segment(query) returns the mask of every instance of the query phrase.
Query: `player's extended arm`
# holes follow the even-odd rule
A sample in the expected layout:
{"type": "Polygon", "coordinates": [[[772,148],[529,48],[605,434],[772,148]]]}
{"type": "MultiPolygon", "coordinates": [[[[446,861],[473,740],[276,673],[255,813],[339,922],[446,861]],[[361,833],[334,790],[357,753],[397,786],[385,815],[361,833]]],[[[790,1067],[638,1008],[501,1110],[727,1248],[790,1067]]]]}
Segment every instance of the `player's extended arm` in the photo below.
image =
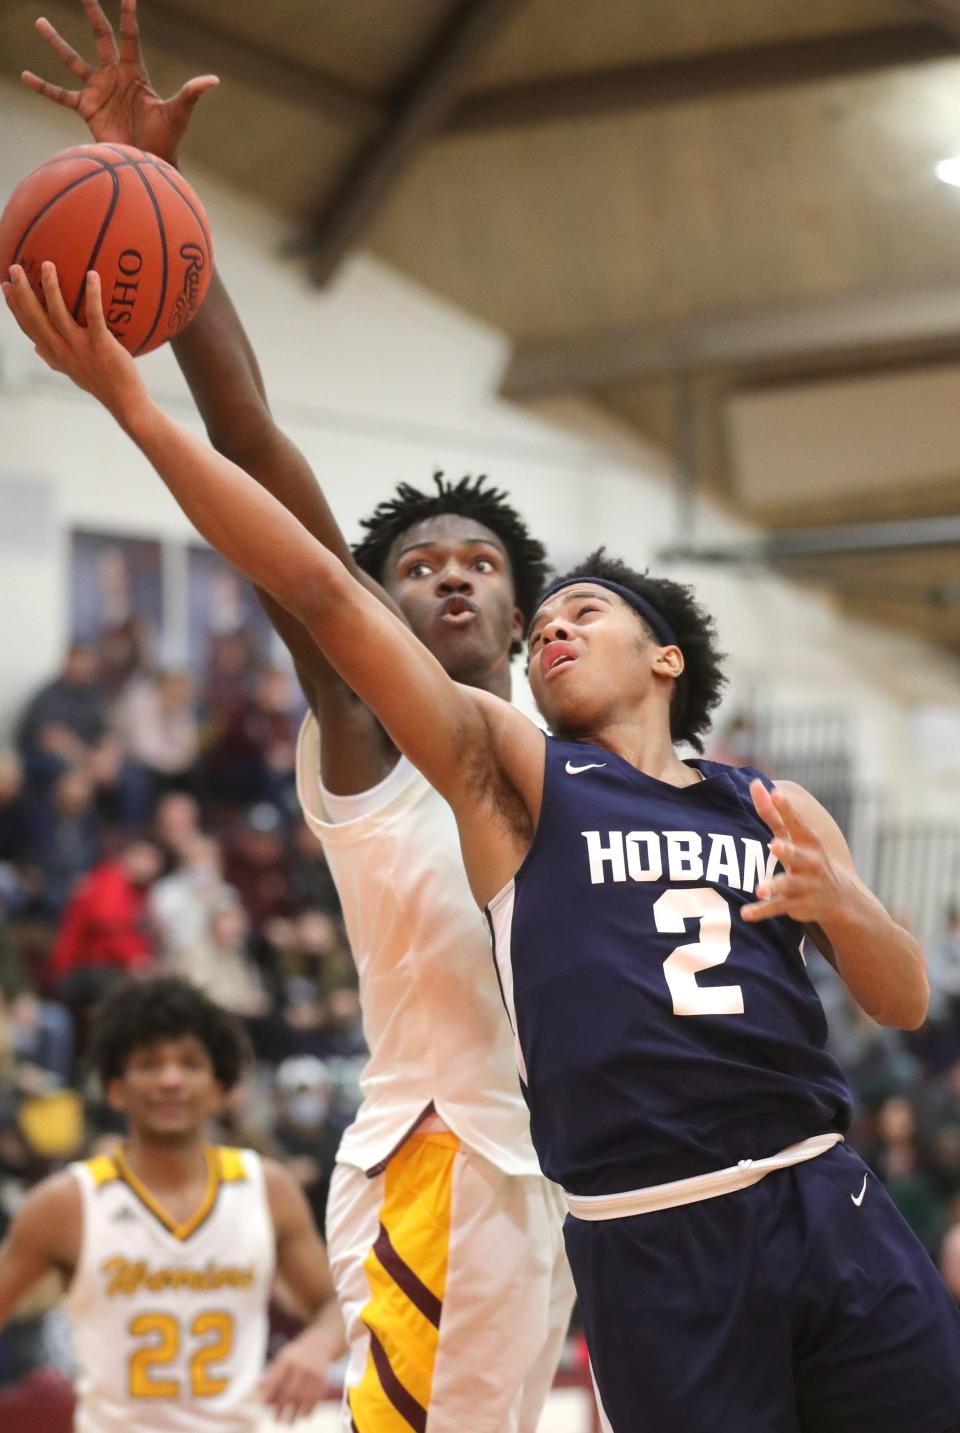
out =
{"type": "Polygon", "coordinates": [[[815,942],[835,967],[861,1008],[881,1025],[916,1030],[926,1017],[929,993],[921,947],[914,937],[897,923],[859,878],[843,833],[826,810],[803,788],[791,782],[778,782],[772,794],[760,781],[753,782],[750,790],[758,813],[775,834],[769,850],[778,857],[782,872],[757,888],[758,901],[742,910],[744,920],[757,921],[786,914],[806,926],[815,942]]]}
{"type": "Polygon", "coordinates": [[[308,1322],[302,1333],[283,1348],[267,1369],[260,1385],[260,1396],[280,1420],[306,1416],[326,1392],[328,1366],[346,1351],[345,1331],[336,1300],[324,1245],[319,1237],[303,1193],[290,1174],[279,1164],[266,1160],[264,1167],[269,1204],[276,1237],[277,1275],[291,1293],[308,1322]]]}
{"type": "MultiPolygon", "coordinates": [[[[256,357],[219,274],[214,272],[204,304],[186,332],[172,345],[214,445],[270,491],[381,600],[390,602],[382,588],[355,567],[349,548],[304,455],[273,421],[256,357]]],[[[141,50],[137,17],[137,0],[122,0],[118,36],[113,30],[97,0],[81,0],[97,47],[97,65],[89,65],[45,19],[37,20],[37,30],[84,87],[76,92],[53,84],[28,71],[21,77],[31,90],[81,114],[96,141],[133,144],[176,164],[179,145],[198,99],[219,82],[212,74],[190,79],[173,98],[164,101],[152,87],[141,50]]],[[[362,790],[385,775],[382,732],[369,717],[364,722],[317,647],[299,622],[261,590],[261,598],[274,626],[290,650],[311,706],[323,708],[325,764],[337,771],[338,790],[362,790]]]]}
{"type": "Polygon", "coordinates": [[[538,816],[544,740],[535,725],[505,702],[455,683],[404,623],[353,578],[342,562],[312,537],[295,517],[249,476],[161,411],[151,398],[135,364],[106,328],[97,273],[87,274],[85,329],[68,312],[51,262],[41,266],[45,309],[33,292],[21,267],[15,265],[2,291],[15,318],[47,363],[99,399],[144,452],[200,533],[256,585],[268,591],[307,628],[340,676],[375,714],[394,743],[453,805],[462,828],[471,831],[474,887],[480,901],[496,890],[494,866],[507,867],[498,884],[513,874],[509,853],[487,831],[492,800],[506,782],[526,803],[532,821],[538,816]]]}
{"type": "Polygon", "coordinates": [[[39,1280],[55,1269],[66,1273],[76,1257],[70,1250],[71,1241],[79,1248],[80,1193],[72,1175],[63,1173],[45,1180],[30,1192],[16,1215],[0,1248],[0,1327],[8,1320],[24,1297],[39,1280]]]}

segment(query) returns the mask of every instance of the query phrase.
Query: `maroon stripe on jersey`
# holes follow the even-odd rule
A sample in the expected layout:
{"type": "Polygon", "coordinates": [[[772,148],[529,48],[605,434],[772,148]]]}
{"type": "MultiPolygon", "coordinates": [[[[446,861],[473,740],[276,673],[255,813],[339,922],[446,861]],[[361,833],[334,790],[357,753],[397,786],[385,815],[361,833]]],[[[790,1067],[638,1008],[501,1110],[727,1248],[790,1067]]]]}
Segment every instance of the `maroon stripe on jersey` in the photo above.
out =
{"type": "Polygon", "coordinates": [[[381,1223],[379,1234],[374,1246],[374,1251],[382,1266],[410,1301],[434,1327],[439,1328],[442,1309],[442,1302],[422,1281],[411,1267],[402,1259],[393,1246],[386,1228],[381,1223]]]}
{"type": "Polygon", "coordinates": [[[427,1411],[409,1392],[400,1381],[390,1363],[387,1353],[373,1331],[370,1329],[370,1349],[376,1371],[385,1394],[396,1410],[417,1433],[426,1433],[427,1421],[427,1411]]]}

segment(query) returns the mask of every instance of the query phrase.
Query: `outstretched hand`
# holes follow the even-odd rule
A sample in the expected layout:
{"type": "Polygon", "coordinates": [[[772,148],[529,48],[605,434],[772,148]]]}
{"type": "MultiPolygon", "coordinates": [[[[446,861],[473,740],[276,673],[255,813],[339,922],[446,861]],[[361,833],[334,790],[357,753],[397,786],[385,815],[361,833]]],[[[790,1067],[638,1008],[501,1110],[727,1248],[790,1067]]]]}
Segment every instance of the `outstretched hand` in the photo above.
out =
{"type": "Polygon", "coordinates": [[[758,815],[775,833],[769,849],[778,859],[783,872],[756,886],[757,901],[742,908],[742,918],[751,923],[785,915],[803,924],[822,926],[842,912],[845,902],[846,874],[830,857],[817,833],[801,816],[785,792],[776,788],[771,792],[760,780],[754,780],[749,789],[758,815]]]}
{"type": "Polygon", "coordinates": [[[130,406],[146,396],[146,390],[133,359],[109,331],[102,307],[100,277],[94,270],[86,275],[85,304],[86,328],[76,322],[69,312],[63,297],[54,263],[43,262],[41,277],[44,300],[43,305],[33,290],[22,266],[11,266],[9,281],[2,284],[4,298],[18,325],[34,345],[36,353],[53,369],[65,374],[100,401],[122,422],[130,406]]]}
{"type": "Polygon", "coordinates": [[[96,141],[130,144],[175,164],[178,147],[199,97],[220,83],[214,74],[189,79],[170,100],[162,100],[150,83],[140,48],[136,0],[121,0],[119,42],[98,0],[81,0],[96,43],[98,62],[96,68],[87,63],[44,17],[37,20],[36,29],[67,67],[84,84],[81,90],[73,91],[47,81],[28,70],[22,73],[22,81],[37,93],[81,114],[96,141]]]}

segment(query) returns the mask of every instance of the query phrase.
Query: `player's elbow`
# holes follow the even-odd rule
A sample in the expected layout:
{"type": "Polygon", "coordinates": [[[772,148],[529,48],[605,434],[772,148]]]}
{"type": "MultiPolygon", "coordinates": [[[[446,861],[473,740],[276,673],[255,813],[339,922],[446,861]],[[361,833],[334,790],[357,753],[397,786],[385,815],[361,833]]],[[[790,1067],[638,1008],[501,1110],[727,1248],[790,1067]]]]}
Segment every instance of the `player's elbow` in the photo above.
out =
{"type": "Polygon", "coordinates": [[[917,993],[899,1028],[908,1031],[918,1030],[924,1023],[927,1017],[929,1006],[929,987],[924,976],[921,989],[917,993]]]}
{"type": "Polygon", "coordinates": [[[896,1003],[883,1011],[882,1015],[877,1017],[878,1023],[884,1026],[905,1031],[916,1031],[922,1026],[927,1017],[930,996],[929,987],[925,974],[920,972],[917,979],[911,982],[910,987],[902,993],[896,1003]]]}

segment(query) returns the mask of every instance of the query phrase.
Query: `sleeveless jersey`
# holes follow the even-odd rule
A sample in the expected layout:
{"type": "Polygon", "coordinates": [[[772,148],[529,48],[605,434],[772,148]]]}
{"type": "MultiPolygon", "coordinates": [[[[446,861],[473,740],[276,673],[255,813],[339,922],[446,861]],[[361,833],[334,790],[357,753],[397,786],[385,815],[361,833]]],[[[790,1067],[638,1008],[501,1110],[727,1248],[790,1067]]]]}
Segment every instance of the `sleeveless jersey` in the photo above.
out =
{"type": "Polygon", "coordinates": [[[533,1140],[545,1173],[574,1195],[603,1195],[688,1178],[770,1155],[816,1134],[847,1129],[851,1100],[844,1076],[825,1048],[826,1020],[801,955],[802,927],[786,918],[748,924],[739,914],[777,862],[768,854],[772,833],[755,813],[748,784],[761,773],[702,760],[687,763],[702,772],[702,782],[680,789],[643,774],[622,758],[593,744],[547,739],[542,811],[531,849],[513,880],[489,904],[488,915],[504,998],[516,1036],[516,1055],[531,1112],[533,1140]]]}
{"type": "Polygon", "coordinates": [[[264,1366],[267,1340],[267,1307],[275,1259],[275,1241],[260,1158],[250,1150],[208,1149],[209,1179],[203,1203],[187,1223],[177,1228],[131,1171],[121,1152],[70,1166],[82,1195],[82,1242],[80,1258],[67,1297],[79,1374],[75,1428],[78,1433],[240,1433],[258,1428],[264,1413],[252,1396],[264,1366]]]}
{"type": "Polygon", "coordinates": [[[519,1086],[510,1033],[491,960],[487,929],[466,882],[456,824],[450,807],[404,757],[383,805],[365,815],[333,825],[327,818],[320,785],[319,727],[309,714],[300,733],[297,760],[298,792],[306,821],[320,840],[339,895],[349,941],[358,972],[364,1032],[370,1055],[361,1078],[363,1102],[341,1145],[337,1159],[372,1173],[382,1165],[431,1106],[463,1143],[509,1174],[540,1174],[530,1137],[529,1118],[519,1086]]]}

